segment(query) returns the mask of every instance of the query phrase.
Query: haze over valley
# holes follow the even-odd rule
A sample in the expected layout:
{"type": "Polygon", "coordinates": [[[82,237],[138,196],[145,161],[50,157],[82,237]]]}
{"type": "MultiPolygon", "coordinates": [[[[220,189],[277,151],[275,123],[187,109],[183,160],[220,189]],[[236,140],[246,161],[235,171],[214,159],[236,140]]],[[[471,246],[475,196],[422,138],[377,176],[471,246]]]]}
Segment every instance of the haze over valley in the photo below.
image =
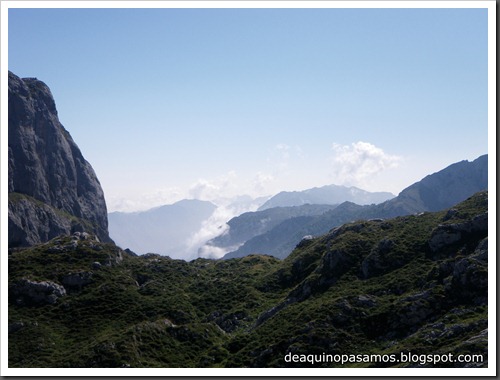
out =
{"type": "Polygon", "coordinates": [[[472,162],[464,161],[450,166],[421,180],[405,189],[396,197],[390,193],[370,193],[358,188],[332,185],[296,192],[281,192],[271,197],[265,197],[253,200],[249,197],[239,197],[239,201],[218,205],[208,201],[187,200],[141,212],[130,213],[114,212],[109,214],[109,225],[110,235],[117,244],[138,254],[156,253],[177,259],[192,260],[199,257],[215,259],[241,257],[251,254],[266,254],[285,259],[303,237],[320,235],[339,225],[361,218],[383,218],[444,209],[465,199],[476,192],[488,188],[488,162],[486,154],[472,162]]]}
{"type": "MultiPolygon", "coordinates": [[[[199,257],[220,258],[227,253],[227,249],[206,245],[208,241],[220,235],[228,232],[229,227],[228,222],[233,218],[248,212],[260,211],[274,207],[297,206],[308,204],[323,205],[315,209],[314,214],[320,214],[332,208],[326,205],[335,206],[345,201],[350,201],[360,204],[379,203],[384,200],[394,197],[392,193],[370,193],[354,187],[350,187],[330,185],[320,188],[309,189],[301,192],[283,192],[271,197],[261,197],[253,200],[250,196],[239,196],[233,199],[220,199],[212,202],[193,200],[183,200],[170,205],[161,206],[146,211],[129,213],[117,212],[109,213],[109,225],[110,235],[117,244],[130,249],[138,254],[157,253],[175,258],[191,260],[199,257]]],[[[293,210],[287,211],[279,210],[282,215],[280,221],[299,215],[308,215],[312,211],[297,211],[293,210]]],[[[245,229],[252,230],[254,226],[246,225],[245,229]]],[[[267,224],[265,217],[261,222],[267,224]]]]}

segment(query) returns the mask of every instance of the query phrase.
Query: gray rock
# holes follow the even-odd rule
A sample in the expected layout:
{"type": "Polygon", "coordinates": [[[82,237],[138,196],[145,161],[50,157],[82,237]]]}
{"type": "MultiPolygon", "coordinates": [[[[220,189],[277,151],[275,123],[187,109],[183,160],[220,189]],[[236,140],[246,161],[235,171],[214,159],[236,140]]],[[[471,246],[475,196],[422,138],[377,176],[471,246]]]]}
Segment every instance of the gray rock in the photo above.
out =
{"type": "Polygon", "coordinates": [[[54,100],[49,88],[42,82],[34,78],[21,79],[9,71],[8,117],[8,181],[9,203],[9,247],[28,246],[47,241],[61,234],[70,234],[86,230],[98,236],[102,241],[111,241],[108,235],[107,211],[102,189],[93,169],[82,155],[78,147],[59,121],[54,100]]]}
{"type": "Polygon", "coordinates": [[[284,301],[277,305],[265,311],[259,315],[255,323],[254,327],[258,327],[259,326],[279,312],[289,305],[297,302],[297,298],[289,297],[284,301]]]}
{"type": "Polygon", "coordinates": [[[486,212],[478,216],[474,217],[471,223],[471,230],[472,232],[483,231],[488,231],[488,212],[486,212]]]}
{"type": "Polygon", "coordinates": [[[89,284],[93,282],[92,280],[93,274],[92,272],[80,271],[82,272],[70,273],[63,277],[62,282],[65,287],[75,290],[81,290],[84,286],[89,284]]]}
{"type": "Polygon", "coordinates": [[[450,339],[455,337],[460,336],[467,332],[471,330],[474,326],[469,325],[462,323],[457,323],[459,324],[454,324],[446,327],[441,333],[439,337],[447,339],[450,339]]]}
{"type": "Polygon", "coordinates": [[[367,279],[374,276],[378,275],[383,272],[387,264],[384,258],[391,250],[394,245],[393,241],[389,239],[382,239],[375,248],[373,248],[368,256],[362,261],[361,266],[361,270],[362,278],[367,279]]]}
{"type": "Polygon", "coordinates": [[[10,296],[14,298],[16,303],[20,305],[36,305],[38,306],[48,304],[55,304],[59,298],[66,295],[66,291],[64,287],[56,283],[49,281],[45,281],[37,282],[26,279],[22,279],[15,284],[10,289],[10,296]]]}
{"type": "Polygon", "coordinates": [[[120,264],[123,260],[123,258],[122,251],[120,250],[115,253],[111,254],[108,254],[108,258],[105,262],[104,265],[109,267],[120,264]]]}
{"type": "Polygon", "coordinates": [[[209,315],[208,320],[215,322],[218,327],[222,330],[227,333],[233,332],[245,323],[245,321],[250,321],[251,319],[246,312],[240,312],[232,313],[227,315],[221,314],[223,313],[219,311],[215,311],[209,315]]]}
{"type": "Polygon", "coordinates": [[[443,221],[446,221],[452,218],[458,214],[458,210],[452,208],[448,210],[444,218],[443,217],[443,221]]]}
{"type": "Polygon", "coordinates": [[[422,324],[427,321],[430,316],[433,315],[438,307],[432,297],[429,291],[422,292],[410,295],[398,301],[399,306],[397,315],[393,317],[396,323],[392,325],[399,327],[404,326],[408,326],[413,328],[422,324]]]}
{"type": "Polygon", "coordinates": [[[486,237],[479,242],[473,253],[466,256],[461,255],[454,259],[445,261],[440,264],[438,270],[448,299],[458,299],[462,301],[471,302],[476,305],[482,305],[487,303],[488,283],[488,238],[486,237]]]}
{"type": "Polygon", "coordinates": [[[488,329],[483,329],[479,334],[472,337],[465,341],[464,343],[469,344],[475,344],[480,343],[487,344],[488,340],[488,329]]]}
{"type": "Polygon", "coordinates": [[[376,306],[377,304],[376,297],[369,295],[359,295],[357,298],[357,303],[359,306],[371,308],[376,306]]]}
{"type": "Polygon", "coordinates": [[[480,241],[473,254],[471,257],[477,260],[482,261],[486,263],[488,262],[488,237],[487,237],[480,241]]]}
{"type": "Polygon", "coordinates": [[[460,295],[463,298],[472,298],[476,304],[485,304],[487,301],[488,277],[487,270],[487,263],[475,259],[471,257],[467,257],[460,260],[456,263],[454,268],[450,291],[460,295]]]}
{"type": "Polygon", "coordinates": [[[29,246],[50,240],[52,238],[72,231],[73,229],[78,228],[72,220],[59,214],[57,210],[30,197],[24,196],[14,196],[9,193],[8,212],[8,231],[9,247],[18,246],[29,246]]]}
{"type": "Polygon", "coordinates": [[[144,258],[157,258],[161,257],[161,255],[156,253],[147,253],[141,256],[144,258]]]}
{"type": "Polygon", "coordinates": [[[440,249],[444,247],[460,241],[462,237],[462,231],[456,228],[452,225],[445,226],[440,226],[435,229],[432,233],[432,235],[429,241],[429,246],[432,252],[436,252],[440,249]]]}
{"type": "Polygon", "coordinates": [[[320,267],[315,271],[325,273],[329,277],[337,279],[348,270],[349,270],[352,264],[352,260],[344,250],[340,249],[335,249],[326,253],[323,258],[320,267]]]}
{"type": "Polygon", "coordinates": [[[461,223],[447,224],[440,225],[433,230],[428,244],[432,252],[436,252],[442,248],[453,244],[460,241],[465,236],[470,233],[483,232],[487,233],[488,227],[488,213],[487,212],[473,218],[472,220],[461,223]]]}

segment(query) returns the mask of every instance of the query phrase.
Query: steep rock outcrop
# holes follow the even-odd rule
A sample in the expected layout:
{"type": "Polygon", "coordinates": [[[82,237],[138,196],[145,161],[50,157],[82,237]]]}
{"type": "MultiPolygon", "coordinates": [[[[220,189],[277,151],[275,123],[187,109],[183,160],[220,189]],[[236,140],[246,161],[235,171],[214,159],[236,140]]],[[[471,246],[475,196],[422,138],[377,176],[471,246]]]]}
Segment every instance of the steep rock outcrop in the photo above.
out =
{"type": "Polygon", "coordinates": [[[49,281],[43,281],[39,282],[26,279],[22,279],[10,288],[10,295],[18,305],[36,305],[36,306],[49,304],[51,305],[56,303],[59,298],[66,295],[66,291],[64,287],[56,283],[49,281]]]}
{"type": "Polygon", "coordinates": [[[436,252],[444,247],[451,245],[459,241],[466,236],[475,233],[482,233],[487,234],[488,230],[488,212],[478,215],[471,220],[465,221],[467,222],[440,225],[433,230],[431,238],[429,242],[429,246],[432,252],[436,252]]]}
{"type": "Polygon", "coordinates": [[[96,235],[103,241],[109,241],[107,213],[103,191],[92,167],[84,158],[77,145],[59,121],[55,103],[50,90],[44,83],[34,78],[21,79],[9,71],[8,118],[9,122],[8,161],[9,223],[9,247],[28,246],[46,241],[60,234],[68,234],[78,231],[87,231],[96,235]]]}

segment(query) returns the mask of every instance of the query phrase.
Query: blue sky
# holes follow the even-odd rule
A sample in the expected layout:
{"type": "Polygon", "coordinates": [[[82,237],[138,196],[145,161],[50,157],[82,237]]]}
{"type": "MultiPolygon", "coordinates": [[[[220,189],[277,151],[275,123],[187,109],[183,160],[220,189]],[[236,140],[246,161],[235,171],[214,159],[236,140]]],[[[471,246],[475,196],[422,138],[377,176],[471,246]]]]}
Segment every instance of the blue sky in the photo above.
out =
{"type": "Polygon", "coordinates": [[[487,9],[9,9],[9,70],[22,77],[37,77],[51,87],[62,124],[69,131],[96,172],[105,192],[109,210],[136,210],[194,197],[209,199],[240,194],[265,195],[284,190],[298,190],[335,183],[358,186],[367,190],[397,192],[425,176],[463,159],[472,160],[487,152],[487,9]]]}

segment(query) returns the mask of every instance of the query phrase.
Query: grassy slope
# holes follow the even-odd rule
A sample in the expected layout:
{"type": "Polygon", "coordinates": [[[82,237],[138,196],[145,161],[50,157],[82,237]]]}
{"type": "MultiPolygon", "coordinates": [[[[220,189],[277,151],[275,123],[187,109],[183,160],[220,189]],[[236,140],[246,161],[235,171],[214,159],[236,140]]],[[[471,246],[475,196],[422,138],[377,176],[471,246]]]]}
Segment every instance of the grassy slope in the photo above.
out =
{"type": "MultiPolygon", "coordinates": [[[[115,262],[121,251],[113,245],[81,240],[75,248],[70,237],[58,238],[46,244],[12,253],[9,257],[9,288],[22,278],[38,281],[47,280],[61,284],[65,275],[77,272],[92,272],[92,282],[81,289],[72,289],[54,305],[36,306],[19,305],[13,297],[9,297],[9,324],[19,327],[9,334],[9,365],[15,367],[208,367],[213,366],[250,367],[286,366],[283,356],[289,352],[296,354],[389,354],[409,351],[420,354],[437,353],[480,353],[486,356],[487,340],[479,334],[487,328],[487,306],[484,299],[487,289],[478,285],[487,275],[486,264],[470,257],[485,233],[467,234],[459,241],[436,252],[429,251],[428,242],[436,225],[461,223],[487,211],[487,193],[481,193],[459,205],[451,218],[442,212],[397,218],[385,221],[364,221],[348,224],[317,239],[302,242],[288,258],[282,261],[266,256],[256,256],[220,261],[199,259],[189,263],[158,256],[134,257],[123,254],[123,261],[115,262]],[[459,262],[466,260],[474,262],[462,285],[458,279],[459,262]],[[98,269],[92,265],[95,261],[104,264],[98,269]],[[67,247],[54,253],[55,247],[67,247]]],[[[370,362],[351,365],[371,366],[370,362]]]]}

